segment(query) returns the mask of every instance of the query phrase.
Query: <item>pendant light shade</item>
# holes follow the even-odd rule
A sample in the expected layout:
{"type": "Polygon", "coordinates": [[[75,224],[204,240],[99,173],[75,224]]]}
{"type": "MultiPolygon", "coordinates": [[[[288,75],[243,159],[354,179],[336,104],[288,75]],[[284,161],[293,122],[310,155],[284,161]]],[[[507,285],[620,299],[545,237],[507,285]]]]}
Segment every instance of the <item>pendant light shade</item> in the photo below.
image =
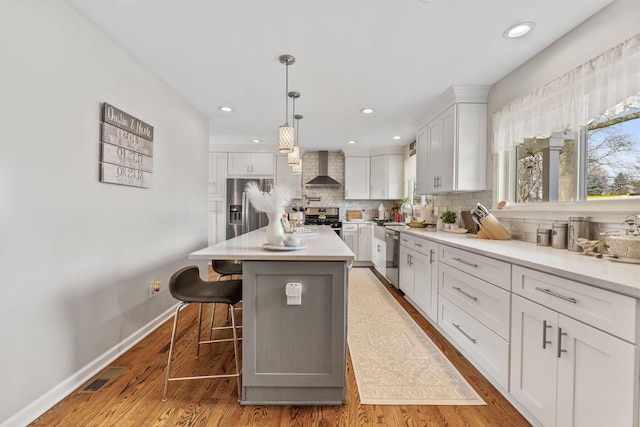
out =
{"type": "Polygon", "coordinates": [[[295,63],[295,58],[290,55],[281,55],[278,60],[286,66],[285,93],[285,122],[279,129],[279,153],[289,153],[293,151],[294,143],[294,131],[293,127],[290,127],[288,123],[288,66],[295,63]]]}
{"type": "Polygon", "coordinates": [[[300,160],[300,149],[297,145],[293,147],[293,151],[289,153],[288,154],[288,164],[291,166],[298,164],[300,160]]]}
{"type": "Polygon", "coordinates": [[[293,151],[294,143],[294,129],[286,123],[284,125],[280,126],[279,131],[279,153],[290,153],[293,151]]]}
{"type": "Polygon", "coordinates": [[[299,163],[294,165],[292,165],[292,173],[295,174],[301,174],[302,172],[302,159],[299,159],[299,163]]]}

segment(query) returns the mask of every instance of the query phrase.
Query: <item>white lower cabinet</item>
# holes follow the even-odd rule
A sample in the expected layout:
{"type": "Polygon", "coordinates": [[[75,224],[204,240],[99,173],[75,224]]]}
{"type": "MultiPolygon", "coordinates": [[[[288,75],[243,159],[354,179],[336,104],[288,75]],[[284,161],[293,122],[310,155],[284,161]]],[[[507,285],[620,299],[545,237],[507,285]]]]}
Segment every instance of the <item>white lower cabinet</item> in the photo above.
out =
{"type": "Polygon", "coordinates": [[[438,250],[438,244],[431,241],[401,233],[399,253],[399,286],[409,301],[435,322],[437,322],[438,314],[437,258],[438,250]]]}
{"type": "Polygon", "coordinates": [[[372,249],[372,262],[375,268],[382,276],[386,276],[386,241],[376,238],[374,238],[372,249]]]}
{"type": "Polygon", "coordinates": [[[343,223],[342,232],[342,237],[346,244],[355,253],[355,261],[372,262],[372,253],[373,231],[374,223],[357,223],[347,224],[343,223]]]}
{"type": "MultiPolygon", "coordinates": [[[[636,319],[637,303],[635,299],[514,265],[513,277],[514,291],[535,300],[530,300],[514,293],[512,297],[512,340],[510,392],[523,407],[545,427],[598,426],[638,426],[638,386],[639,366],[637,345],[583,322],[593,319],[623,334],[626,328],[606,322],[610,317],[636,319]],[[569,317],[569,313],[580,320],[569,317]]],[[[630,327],[638,327],[635,319],[630,327]]]]}
{"type": "Polygon", "coordinates": [[[226,220],[226,199],[214,198],[210,198],[208,201],[208,245],[210,246],[223,241],[226,240],[226,228],[225,224],[226,220]]]}
{"type": "Polygon", "coordinates": [[[509,384],[511,265],[491,258],[444,245],[440,245],[438,284],[439,290],[439,311],[438,324],[461,350],[496,383],[506,390],[509,384]]]}

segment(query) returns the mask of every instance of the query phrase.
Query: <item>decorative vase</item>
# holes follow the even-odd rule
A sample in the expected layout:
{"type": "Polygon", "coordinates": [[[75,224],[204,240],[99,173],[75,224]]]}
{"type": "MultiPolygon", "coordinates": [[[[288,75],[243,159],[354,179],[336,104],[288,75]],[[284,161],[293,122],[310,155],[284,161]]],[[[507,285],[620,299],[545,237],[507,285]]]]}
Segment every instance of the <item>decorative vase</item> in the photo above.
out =
{"type": "Polygon", "coordinates": [[[445,223],[443,224],[445,229],[451,229],[453,224],[449,223],[445,223]]]}
{"type": "Polygon", "coordinates": [[[267,212],[268,221],[267,230],[267,242],[269,245],[280,246],[283,244],[284,230],[280,218],[282,212],[267,212]]]}

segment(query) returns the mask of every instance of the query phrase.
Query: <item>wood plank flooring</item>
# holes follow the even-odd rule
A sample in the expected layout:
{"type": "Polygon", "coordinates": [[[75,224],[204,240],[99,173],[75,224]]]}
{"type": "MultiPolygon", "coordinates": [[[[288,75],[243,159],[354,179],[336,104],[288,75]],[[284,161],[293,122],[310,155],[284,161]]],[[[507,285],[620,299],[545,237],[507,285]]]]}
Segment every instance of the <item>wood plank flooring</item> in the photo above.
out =
{"type": "MultiPolygon", "coordinates": [[[[385,286],[450,360],[486,402],[487,406],[479,406],[361,405],[349,356],[347,362],[347,403],[343,406],[240,406],[238,400],[235,378],[173,382],[169,384],[168,401],[161,401],[173,318],[168,321],[111,364],[126,368],[116,379],[95,394],[72,393],[32,423],[31,426],[146,426],[350,426],[471,426],[475,427],[522,426],[530,425],[474,367],[450,344],[393,288],[383,279],[385,286]]],[[[199,358],[195,359],[197,305],[193,304],[182,311],[177,345],[175,354],[173,375],[207,374],[233,370],[233,352],[229,344],[202,345],[199,358]]],[[[216,325],[226,321],[225,310],[216,310],[216,325]]],[[[208,319],[210,307],[206,306],[203,319],[208,319]]]]}

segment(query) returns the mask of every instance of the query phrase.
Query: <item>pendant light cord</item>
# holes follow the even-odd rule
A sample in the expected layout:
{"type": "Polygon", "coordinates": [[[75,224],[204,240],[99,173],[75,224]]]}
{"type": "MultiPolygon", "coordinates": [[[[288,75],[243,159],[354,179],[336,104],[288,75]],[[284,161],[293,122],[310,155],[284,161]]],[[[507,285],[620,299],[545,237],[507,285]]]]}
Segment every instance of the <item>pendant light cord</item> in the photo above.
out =
{"type": "Polygon", "coordinates": [[[289,65],[287,61],[286,66],[286,76],[285,89],[286,87],[285,94],[285,107],[286,105],[285,112],[286,110],[285,117],[285,125],[288,125],[288,77],[288,67],[289,65]]]}

